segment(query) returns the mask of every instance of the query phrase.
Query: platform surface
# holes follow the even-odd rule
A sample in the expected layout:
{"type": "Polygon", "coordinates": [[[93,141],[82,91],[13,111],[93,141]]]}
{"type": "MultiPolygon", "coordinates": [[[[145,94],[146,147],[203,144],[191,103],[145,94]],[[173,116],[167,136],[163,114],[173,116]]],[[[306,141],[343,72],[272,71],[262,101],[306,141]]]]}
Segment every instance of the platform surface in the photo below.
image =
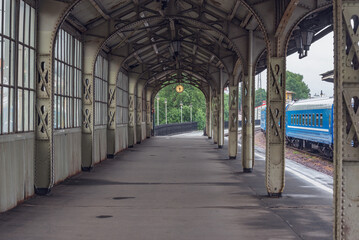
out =
{"type": "Polygon", "coordinates": [[[282,198],[271,199],[267,197],[264,178],[264,161],[260,151],[256,155],[256,161],[253,173],[242,173],[240,157],[235,160],[227,160],[227,148],[219,149],[206,137],[194,133],[167,137],[155,137],[120,153],[113,159],[109,159],[96,166],[92,172],[84,172],[53,188],[49,196],[37,196],[26,201],[10,211],[0,214],[0,240],[24,240],[28,239],[47,240],[71,239],[96,240],[124,239],[129,240],[189,240],[274,239],[331,239],[333,215],[332,204],[332,195],[323,184],[318,185],[310,179],[295,172],[296,166],[291,166],[294,170],[286,172],[286,187],[282,198]]]}

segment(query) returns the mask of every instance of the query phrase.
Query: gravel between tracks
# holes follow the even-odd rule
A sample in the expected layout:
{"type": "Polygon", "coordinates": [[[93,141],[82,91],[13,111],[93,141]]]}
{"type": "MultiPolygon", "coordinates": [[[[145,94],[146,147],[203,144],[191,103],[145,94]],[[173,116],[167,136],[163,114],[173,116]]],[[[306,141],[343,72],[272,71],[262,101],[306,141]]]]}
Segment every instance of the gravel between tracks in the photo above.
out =
{"type": "MultiPolygon", "coordinates": [[[[297,151],[293,149],[286,148],[286,158],[294,161],[310,168],[326,174],[332,176],[333,176],[333,163],[329,161],[316,156],[312,156],[310,153],[305,153],[297,151]]],[[[261,148],[265,149],[266,142],[265,135],[261,132],[259,131],[255,133],[255,145],[261,148]]]]}

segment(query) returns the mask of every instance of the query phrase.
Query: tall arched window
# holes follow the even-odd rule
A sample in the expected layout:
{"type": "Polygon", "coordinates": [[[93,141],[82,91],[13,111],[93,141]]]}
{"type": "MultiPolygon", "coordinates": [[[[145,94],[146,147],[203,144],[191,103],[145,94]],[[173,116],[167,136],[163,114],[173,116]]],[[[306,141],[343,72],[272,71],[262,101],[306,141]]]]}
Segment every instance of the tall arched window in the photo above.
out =
{"type": "Polygon", "coordinates": [[[62,29],[60,29],[56,41],[55,49],[54,82],[54,127],[57,129],[72,128],[81,127],[81,92],[82,70],[82,44],[79,39],[62,29]]]}
{"type": "Polygon", "coordinates": [[[127,124],[128,122],[128,100],[129,96],[128,91],[128,85],[129,79],[128,81],[128,76],[121,72],[120,72],[118,76],[117,83],[116,102],[116,123],[117,125],[122,124],[127,124]]]}
{"type": "Polygon", "coordinates": [[[36,31],[36,13],[34,1],[1,0],[0,4],[0,67],[1,71],[0,76],[0,134],[7,134],[17,132],[28,132],[34,130],[34,121],[35,79],[36,31]]]}
{"type": "Polygon", "coordinates": [[[108,81],[108,60],[103,57],[100,54],[97,58],[95,65],[95,125],[106,125],[107,123],[107,115],[108,81]]]}

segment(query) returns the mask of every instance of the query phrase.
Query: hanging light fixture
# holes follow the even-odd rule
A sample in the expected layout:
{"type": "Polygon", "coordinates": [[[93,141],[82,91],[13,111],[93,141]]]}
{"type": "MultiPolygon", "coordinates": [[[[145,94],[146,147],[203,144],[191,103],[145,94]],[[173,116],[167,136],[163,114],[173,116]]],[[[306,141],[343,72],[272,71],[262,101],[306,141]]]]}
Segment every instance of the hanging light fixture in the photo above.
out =
{"type": "Polygon", "coordinates": [[[310,30],[304,30],[306,31],[302,31],[301,33],[303,45],[304,50],[307,51],[308,51],[312,42],[314,35],[314,31],[310,30]]]}
{"type": "Polygon", "coordinates": [[[295,37],[295,41],[297,50],[299,54],[299,59],[301,59],[307,56],[307,52],[309,51],[311,43],[312,43],[315,32],[311,30],[301,30],[295,37]]]}

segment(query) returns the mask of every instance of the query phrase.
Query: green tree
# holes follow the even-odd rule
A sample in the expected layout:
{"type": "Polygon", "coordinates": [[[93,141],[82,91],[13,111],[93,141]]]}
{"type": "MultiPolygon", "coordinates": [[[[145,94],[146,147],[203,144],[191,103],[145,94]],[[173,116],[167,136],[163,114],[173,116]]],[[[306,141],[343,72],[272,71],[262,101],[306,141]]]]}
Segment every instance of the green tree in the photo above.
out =
{"type": "Polygon", "coordinates": [[[255,92],[255,107],[257,107],[261,105],[262,105],[263,101],[267,100],[266,99],[266,96],[267,94],[265,90],[261,88],[259,90],[258,88],[255,92]]]}
{"type": "MultiPolygon", "coordinates": [[[[184,91],[181,93],[177,93],[175,89],[176,85],[174,84],[165,87],[156,95],[160,97],[159,104],[160,124],[165,124],[165,104],[164,102],[167,98],[167,123],[180,123],[181,118],[180,103],[183,102],[182,113],[183,122],[190,122],[190,104],[192,104],[192,121],[198,123],[198,129],[204,129],[206,121],[206,102],[204,94],[197,88],[191,85],[187,84],[182,84],[184,87],[184,91]]],[[[155,108],[156,114],[155,121],[157,121],[157,98],[155,101],[155,108]]]]}
{"type": "Polygon", "coordinates": [[[306,99],[309,97],[310,89],[309,89],[307,84],[303,82],[303,76],[299,74],[293,73],[289,71],[287,71],[286,74],[286,90],[294,92],[293,100],[294,99],[306,99]]]}

